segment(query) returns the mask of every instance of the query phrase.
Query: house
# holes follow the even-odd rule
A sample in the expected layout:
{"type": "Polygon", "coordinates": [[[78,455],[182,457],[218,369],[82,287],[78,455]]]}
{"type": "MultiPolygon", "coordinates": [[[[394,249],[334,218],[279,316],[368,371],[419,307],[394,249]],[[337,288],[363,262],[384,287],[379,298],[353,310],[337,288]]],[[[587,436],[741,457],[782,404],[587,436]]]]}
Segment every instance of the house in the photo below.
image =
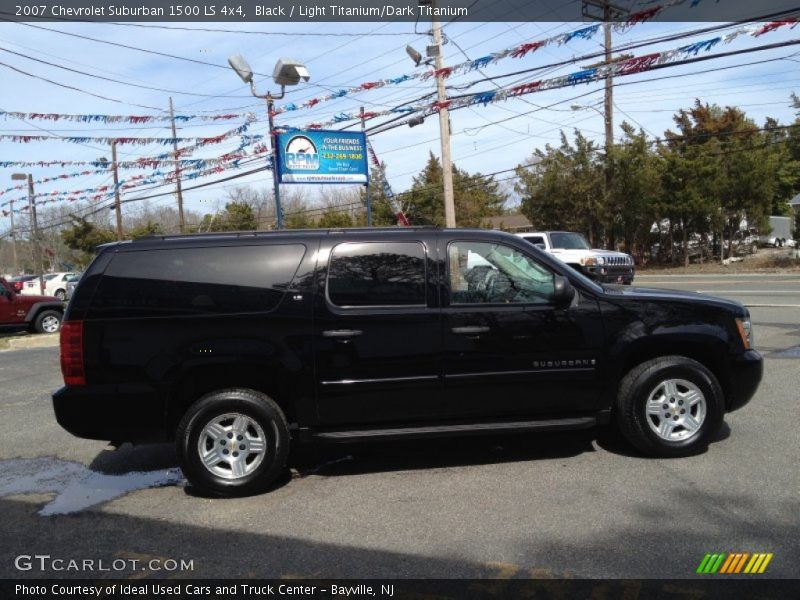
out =
{"type": "Polygon", "coordinates": [[[800,213],[800,193],[799,193],[790,200],[789,199],[789,204],[792,209],[794,214],[796,215],[800,213]]]}
{"type": "Polygon", "coordinates": [[[527,232],[536,230],[531,223],[523,214],[512,214],[485,218],[481,224],[484,228],[496,230],[501,230],[513,233],[527,232]]]}

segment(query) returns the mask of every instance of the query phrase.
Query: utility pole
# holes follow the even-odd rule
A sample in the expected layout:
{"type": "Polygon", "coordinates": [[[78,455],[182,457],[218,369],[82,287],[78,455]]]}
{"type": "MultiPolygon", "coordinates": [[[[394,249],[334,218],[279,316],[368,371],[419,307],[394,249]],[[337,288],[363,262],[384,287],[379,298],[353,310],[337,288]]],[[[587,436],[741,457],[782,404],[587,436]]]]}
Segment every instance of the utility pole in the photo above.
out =
{"type": "Polygon", "coordinates": [[[28,189],[29,209],[31,216],[34,241],[34,253],[36,264],[36,268],[39,274],[40,293],[44,295],[43,263],[42,256],[41,241],[38,228],[34,190],[34,182],[31,174],[27,174],[27,179],[28,189]]]}
{"type": "Polygon", "coordinates": [[[13,263],[14,275],[18,275],[19,271],[17,249],[17,245],[15,229],[14,218],[14,202],[12,199],[10,203],[11,233],[12,241],[13,263]]]}
{"type": "MultiPolygon", "coordinates": [[[[604,111],[605,117],[605,149],[607,162],[613,143],[613,80],[610,69],[605,79],[604,111]]],[[[611,18],[611,9],[609,5],[605,3],[604,10],[604,39],[605,61],[606,65],[610,67],[612,62],[612,33],[610,20],[611,18]]],[[[611,176],[610,169],[606,168],[606,193],[610,191],[611,176]]]]}
{"type": "Polygon", "coordinates": [[[181,176],[181,170],[179,164],[179,158],[174,111],[173,100],[170,96],[169,102],[171,125],[171,129],[173,140],[173,144],[175,165],[176,187],[176,191],[178,206],[180,232],[183,233],[185,228],[185,223],[183,207],[183,202],[181,176]]]}
{"type": "Polygon", "coordinates": [[[116,233],[117,231],[117,238],[119,241],[123,240],[120,193],[119,189],[118,170],[116,144],[116,140],[111,142],[113,178],[115,191],[116,233]]]}
{"type": "MultiPolygon", "coordinates": [[[[446,105],[447,97],[444,78],[441,74],[437,74],[437,96],[439,108],[439,115],[441,150],[442,158],[445,218],[446,227],[451,228],[456,227],[455,207],[454,202],[451,153],[450,146],[450,133],[449,112],[446,105]]],[[[438,73],[444,66],[444,59],[442,47],[442,38],[441,25],[438,16],[433,15],[432,20],[434,42],[437,49],[435,60],[435,67],[438,73]]],[[[433,5],[435,9],[435,1],[433,5]]]]}
{"type": "Polygon", "coordinates": [[[604,109],[605,139],[605,162],[604,169],[605,173],[604,190],[606,198],[611,194],[612,178],[610,157],[613,147],[613,77],[611,73],[611,68],[614,62],[612,55],[613,46],[612,35],[612,21],[617,20],[629,13],[629,11],[606,0],[583,0],[582,12],[584,16],[590,19],[603,21],[604,31],[604,66],[608,68],[605,78],[604,109]],[[602,13],[593,12],[592,9],[601,9],[602,13]]]}
{"type": "MultiPolygon", "coordinates": [[[[367,227],[372,227],[372,209],[371,194],[369,182],[369,177],[367,177],[367,182],[365,185],[365,199],[367,214],[367,227]]],[[[360,107],[361,131],[363,133],[365,133],[365,117],[364,119],[365,110],[363,106],[360,107]]],[[[365,151],[366,149],[366,140],[365,142],[365,151]]]]}

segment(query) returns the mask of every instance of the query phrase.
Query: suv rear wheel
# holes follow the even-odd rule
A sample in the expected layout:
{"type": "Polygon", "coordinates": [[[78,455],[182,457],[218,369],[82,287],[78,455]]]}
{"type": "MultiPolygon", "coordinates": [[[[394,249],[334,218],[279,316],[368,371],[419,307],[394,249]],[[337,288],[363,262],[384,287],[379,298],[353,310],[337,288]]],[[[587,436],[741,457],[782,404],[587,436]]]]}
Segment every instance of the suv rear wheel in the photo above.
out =
{"type": "Polygon", "coordinates": [[[226,389],[207,394],[191,405],[179,424],[176,435],[177,452],[181,468],[191,484],[205,493],[217,496],[244,496],[264,492],[284,470],[289,448],[289,432],[284,414],[275,402],[265,394],[247,389],[226,389]]]}
{"type": "Polygon", "coordinates": [[[682,356],[667,356],[657,358],[638,365],[625,376],[620,386],[616,409],[616,421],[622,433],[636,448],[649,455],[659,457],[674,457],[692,455],[705,448],[722,424],[724,410],[722,389],[713,373],[697,361],[682,356]]]}

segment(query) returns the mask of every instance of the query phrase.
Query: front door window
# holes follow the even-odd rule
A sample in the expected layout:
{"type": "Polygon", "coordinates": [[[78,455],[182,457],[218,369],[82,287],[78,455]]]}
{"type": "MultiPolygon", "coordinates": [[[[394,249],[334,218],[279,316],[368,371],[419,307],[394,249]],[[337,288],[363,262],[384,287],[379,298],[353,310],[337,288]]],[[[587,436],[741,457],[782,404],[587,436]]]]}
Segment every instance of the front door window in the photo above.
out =
{"type": "Polygon", "coordinates": [[[458,241],[450,244],[448,250],[450,286],[450,305],[491,304],[547,304],[552,302],[554,293],[554,275],[525,254],[511,247],[494,243],[458,241]]]}

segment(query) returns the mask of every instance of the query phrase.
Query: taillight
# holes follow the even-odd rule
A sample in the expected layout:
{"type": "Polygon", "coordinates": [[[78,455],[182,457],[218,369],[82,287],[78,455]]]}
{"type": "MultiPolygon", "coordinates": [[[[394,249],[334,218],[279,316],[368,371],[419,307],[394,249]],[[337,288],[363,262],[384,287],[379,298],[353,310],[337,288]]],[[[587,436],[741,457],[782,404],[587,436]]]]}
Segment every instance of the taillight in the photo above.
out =
{"type": "Polygon", "coordinates": [[[86,384],[83,356],[83,321],[67,321],[62,324],[60,335],[60,354],[62,375],[66,386],[80,386],[86,384]]]}

